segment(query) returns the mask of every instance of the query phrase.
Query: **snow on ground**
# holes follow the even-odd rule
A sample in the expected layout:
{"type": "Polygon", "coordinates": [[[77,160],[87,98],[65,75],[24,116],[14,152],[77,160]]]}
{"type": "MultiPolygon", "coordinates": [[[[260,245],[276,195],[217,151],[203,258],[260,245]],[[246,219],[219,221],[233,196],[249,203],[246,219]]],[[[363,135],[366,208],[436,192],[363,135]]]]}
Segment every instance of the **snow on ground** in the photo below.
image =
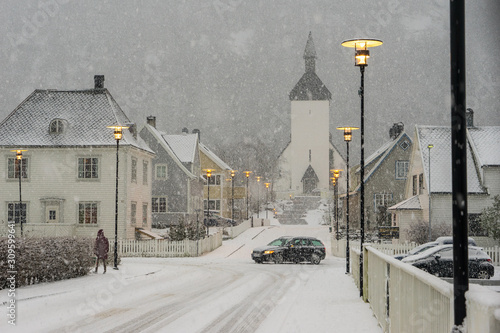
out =
{"type": "MultiPolygon", "coordinates": [[[[123,258],[119,270],[108,269],[107,274],[92,274],[80,278],[19,288],[16,292],[17,310],[17,323],[15,327],[8,325],[6,315],[0,322],[0,332],[229,332],[233,331],[262,332],[382,332],[368,305],[362,301],[351,277],[345,274],[345,260],[330,255],[330,240],[327,226],[284,226],[274,219],[271,226],[251,228],[234,239],[225,241],[221,247],[199,258],[123,258]],[[249,256],[253,248],[263,245],[283,235],[309,235],[321,239],[326,245],[327,257],[320,265],[302,264],[255,264],[249,256]]],[[[7,290],[1,290],[0,294],[3,313],[7,312],[7,290]]]]}

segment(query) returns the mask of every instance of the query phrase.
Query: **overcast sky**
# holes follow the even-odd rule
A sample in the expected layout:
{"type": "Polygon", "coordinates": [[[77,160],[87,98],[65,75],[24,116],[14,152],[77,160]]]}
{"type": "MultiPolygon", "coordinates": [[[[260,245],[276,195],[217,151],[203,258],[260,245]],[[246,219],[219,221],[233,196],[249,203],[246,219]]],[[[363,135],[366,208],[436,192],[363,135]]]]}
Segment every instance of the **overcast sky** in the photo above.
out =
{"type": "MultiPolygon", "coordinates": [[[[226,147],[242,141],[251,142],[257,135],[280,153],[290,138],[290,104],[288,94],[304,72],[303,54],[308,34],[312,32],[317,54],[316,72],[331,92],[331,130],[335,145],[343,146],[342,134],[334,128],[343,125],[359,125],[359,69],[354,66],[353,51],[340,45],[343,40],[358,37],[369,37],[384,40],[383,46],[372,49],[365,79],[366,151],[368,155],[388,140],[388,131],[393,123],[403,122],[412,135],[415,124],[450,125],[449,20],[449,2],[445,0],[410,1],[334,1],[330,0],[306,1],[263,1],[217,0],[210,1],[100,0],[13,0],[4,2],[0,14],[0,35],[2,39],[0,54],[0,116],[2,120],[35,89],[80,89],[93,88],[93,74],[105,74],[105,84],[127,115],[140,126],[148,115],[156,115],[158,128],[171,134],[179,133],[183,127],[200,129],[203,141],[213,148],[226,147]]],[[[498,0],[467,1],[467,106],[474,108],[476,125],[500,125],[500,51],[499,24],[500,4],[498,0]]],[[[354,151],[359,137],[354,136],[352,145],[354,151]]]]}

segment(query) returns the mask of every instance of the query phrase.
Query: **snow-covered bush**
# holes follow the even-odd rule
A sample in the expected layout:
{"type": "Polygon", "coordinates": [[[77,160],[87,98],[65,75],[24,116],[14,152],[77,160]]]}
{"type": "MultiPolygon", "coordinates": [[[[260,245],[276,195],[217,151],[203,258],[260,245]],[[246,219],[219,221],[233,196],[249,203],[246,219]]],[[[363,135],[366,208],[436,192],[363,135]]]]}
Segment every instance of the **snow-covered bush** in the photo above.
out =
{"type": "Polygon", "coordinates": [[[58,237],[60,238],[17,238],[15,241],[15,257],[14,261],[8,261],[8,238],[0,238],[0,290],[7,286],[7,278],[11,275],[10,271],[15,271],[17,287],[25,285],[68,279],[80,276],[86,275],[95,264],[93,252],[93,240],[88,238],[58,237]],[[15,261],[15,267],[9,266],[15,261]]]}

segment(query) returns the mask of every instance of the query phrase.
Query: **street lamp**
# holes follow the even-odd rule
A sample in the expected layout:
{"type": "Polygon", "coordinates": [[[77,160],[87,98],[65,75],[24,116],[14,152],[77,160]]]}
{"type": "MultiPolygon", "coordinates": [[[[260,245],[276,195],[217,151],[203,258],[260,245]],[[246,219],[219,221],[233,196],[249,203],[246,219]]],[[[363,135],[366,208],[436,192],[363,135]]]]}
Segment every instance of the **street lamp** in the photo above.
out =
{"type": "Polygon", "coordinates": [[[210,218],[209,214],[210,212],[209,202],[210,196],[210,183],[211,175],[214,170],[212,169],[203,169],[205,170],[202,170],[206,172],[207,180],[207,213],[206,222],[207,232],[207,236],[209,236],[209,232],[210,218]]]}
{"type": "MultiPolygon", "coordinates": [[[[23,152],[27,151],[28,150],[19,149],[15,150],[11,150],[11,152],[16,152],[17,176],[18,174],[19,180],[19,215],[18,213],[21,231],[21,238],[23,235],[23,219],[22,210],[23,212],[22,205],[22,158],[23,152]]],[[[14,206],[14,217],[15,215],[15,204],[14,206]]]]}
{"type": "Polygon", "coordinates": [[[350,255],[349,250],[350,252],[349,245],[349,143],[352,139],[352,130],[356,130],[360,128],[354,127],[339,127],[336,129],[344,131],[344,140],[346,143],[347,150],[346,167],[347,172],[346,173],[346,231],[346,274],[350,274],[350,255]]]}
{"type": "Polygon", "coordinates": [[[363,254],[364,232],[364,163],[365,165],[364,158],[364,77],[365,67],[368,65],[366,60],[370,57],[368,47],[375,47],[383,44],[382,40],[374,39],[352,39],[341,42],[343,47],[355,48],[355,66],[360,67],[361,77],[361,84],[359,92],[361,100],[361,121],[360,125],[361,133],[361,139],[360,143],[361,147],[360,162],[360,226],[361,232],[360,255],[360,296],[363,297],[363,254]]]}
{"type": "Polygon", "coordinates": [[[268,199],[269,187],[271,183],[267,182],[266,184],[265,182],[266,192],[266,219],[268,219],[268,199]]]}
{"type": "MultiPolygon", "coordinates": [[[[247,181],[246,184],[246,217],[248,220],[249,210],[249,204],[248,200],[249,196],[248,189],[249,181],[249,177],[252,172],[253,171],[242,171],[245,173],[247,181]]],[[[252,222],[252,228],[253,226],[253,220],[252,222]]]]}
{"type": "Polygon", "coordinates": [[[341,169],[332,169],[331,171],[333,174],[332,183],[334,186],[334,209],[335,213],[334,215],[336,222],[336,238],[338,241],[339,236],[339,232],[338,211],[338,179],[340,176],[340,172],[344,170],[341,169]]]}
{"type": "Polygon", "coordinates": [[[119,173],[118,175],[119,169],[119,143],[123,136],[123,129],[127,129],[130,127],[118,125],[114,125],[106,127],[114,130],[114,137],[117,143],[116,150],[116,175],[115,180],[116,178],[115,193],[115,231],[114,254],[114,265],[113,269],[118,270],[117,261],[117,243],[118,215],[118,183],[119,173]]]}
{"type": "Polygon", "coordinates": [[[434,147],[432,143],[427,146],[428,150],[428,166],[429,170],[428,185],[428,201],[429,209],[428,216],[429,222],[428,241],[430,242],[432,241],[431,236],[432,238],[431,231],[431,153],[431,149],[434,147]]]}
{"type": "Polygon", "coordinates": [[[231,212],[231,216],[232,222],[231,224],[234,224],[234,181],[235,173],[238,171],[236,170],[232,170],[230,171],[231,175],[232,191],[231,212]]]}
{"type": "Polygon", "coordinates": [[[256,176],[257,181],[258,197],[258,218],[260,218],[260,188],[259,184],[260,186],[260,181],[262,177],[260,176],[256,176]]]}

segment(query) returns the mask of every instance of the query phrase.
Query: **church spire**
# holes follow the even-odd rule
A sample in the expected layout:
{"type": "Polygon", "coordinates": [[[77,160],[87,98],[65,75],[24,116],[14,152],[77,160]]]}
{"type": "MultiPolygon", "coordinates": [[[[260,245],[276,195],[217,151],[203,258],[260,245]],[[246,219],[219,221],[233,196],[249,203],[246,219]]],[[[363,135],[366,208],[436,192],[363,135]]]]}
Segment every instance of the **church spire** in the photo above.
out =
{"type": "Polygon", "coordinates": [[[304,54],[305,64],[305,68],[306,72],[310,72],[314,73],[315,72],[315,68],[316,52],[314,44],[312,37],[312,32],[310,32],[308,38],[305,49],[304,54]]]}

